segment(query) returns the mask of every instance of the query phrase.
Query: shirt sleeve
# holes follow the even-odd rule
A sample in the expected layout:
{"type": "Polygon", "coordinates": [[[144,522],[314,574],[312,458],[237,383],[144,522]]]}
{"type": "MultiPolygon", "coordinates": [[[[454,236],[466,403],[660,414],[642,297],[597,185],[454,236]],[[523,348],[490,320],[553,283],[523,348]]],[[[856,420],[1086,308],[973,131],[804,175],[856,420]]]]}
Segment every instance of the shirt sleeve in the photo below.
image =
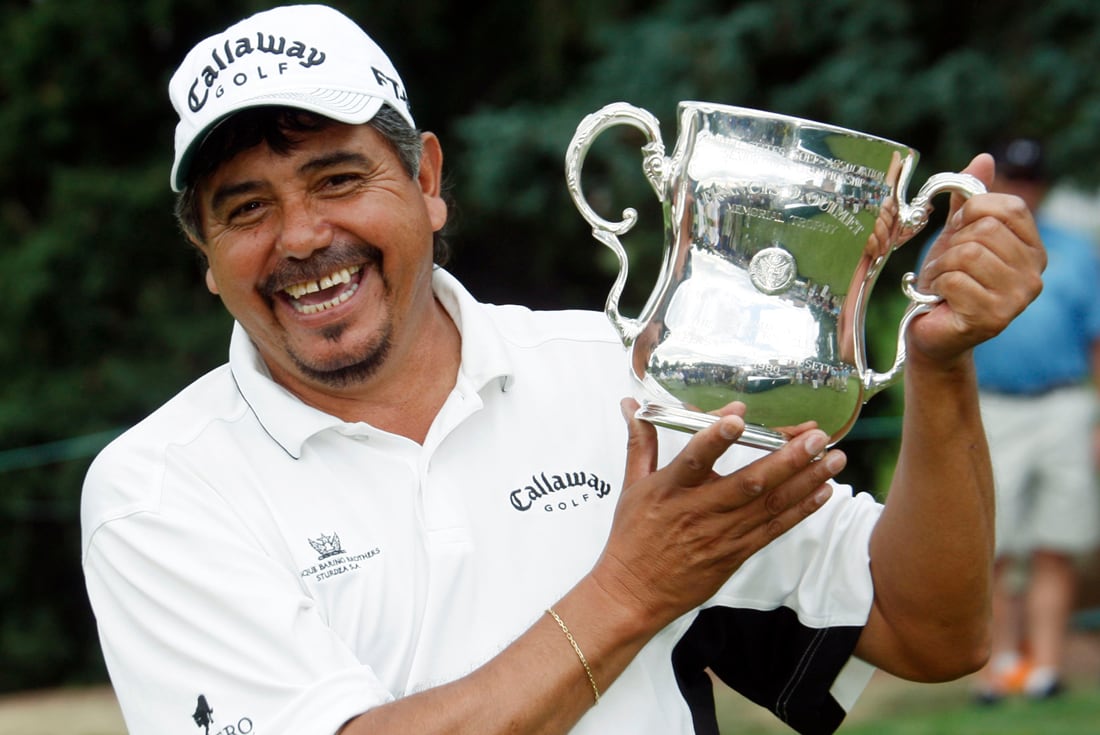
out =
{"type": "Polygon", "coordinates": [[[149,490],[150,476],[123,464],[96,463],[86,480],[82,523],[85,527],[84,568],[88,593],[96,618],[107,667],[131,735],[204,732],[334,733],[349,719],[392,698],[369,667],[363,666],[323,620],[295,575],[263,548],[228,507],[196,478],[156,481],[164,487],[149,490]]]}

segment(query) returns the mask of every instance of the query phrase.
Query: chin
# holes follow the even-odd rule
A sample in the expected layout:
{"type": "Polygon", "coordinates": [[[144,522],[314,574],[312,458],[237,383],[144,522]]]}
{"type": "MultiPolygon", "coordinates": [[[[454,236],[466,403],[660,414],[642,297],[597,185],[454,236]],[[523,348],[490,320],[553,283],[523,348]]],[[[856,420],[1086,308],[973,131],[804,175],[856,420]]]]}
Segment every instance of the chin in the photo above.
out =
{"type": "Polygon", "coordinates": [[[378,371],[385,362],[389,354],[391,345],[388,329],[381,339],[375,340],[353,356],[345,356],[325,362],[317,362],[309,363],[295,358],[298,369],[305,378],[312,382],[335,388],[343,388],[368,382],[378,371]]]}

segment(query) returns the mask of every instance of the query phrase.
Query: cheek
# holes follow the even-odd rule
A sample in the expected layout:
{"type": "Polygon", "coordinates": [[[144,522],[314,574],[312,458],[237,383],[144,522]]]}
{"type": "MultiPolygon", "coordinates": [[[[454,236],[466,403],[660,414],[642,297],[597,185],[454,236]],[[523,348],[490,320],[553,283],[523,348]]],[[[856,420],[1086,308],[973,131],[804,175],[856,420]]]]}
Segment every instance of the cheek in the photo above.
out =
{"type": "Polygon", "coordinates": [[[223,251],[210,259],[205,275],[205,282],[208,290],[219,298],[236,319],[244,316],[244,311],[256,309],[257,305],[253,300],[258,294],[256,285],[259,272],[255,270],[255,264],[249,262],[247,258],[238,257],[243,253],[223,251]]]}
{"type": "Polygon", "coordinates": [[[223,238],[213,241],[205,252],[207,259],[206,285],[212,292],[224,295],[229,292],[253,288],[264,273],[271,250],[265,237],[246,237],[223,238]]]}

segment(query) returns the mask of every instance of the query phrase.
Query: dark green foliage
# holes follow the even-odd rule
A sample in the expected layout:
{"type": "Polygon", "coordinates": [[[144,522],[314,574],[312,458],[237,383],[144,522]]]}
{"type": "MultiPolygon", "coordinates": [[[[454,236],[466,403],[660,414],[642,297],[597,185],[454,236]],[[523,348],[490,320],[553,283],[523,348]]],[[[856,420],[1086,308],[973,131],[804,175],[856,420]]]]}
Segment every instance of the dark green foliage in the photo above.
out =
{"type": "MultiPolygon", "coordinates": [[[[481,298],[546,306],[601,307],[615,266],[574,209],[564,186],[563,151],[582,116],[619,99],[647,108],[661,119],[668,143],[677,100],[692,98],[765,108],[840,124],[909,143],[925,153],[917,182],[936,170],[960,169],[991,136],[1010,127],[1048,137],[1053,165],[1064,175],[1096,187],[1100,121],[1100,5],[1087,0],[928,3],[778,0],[646,2],[642,0],[489,2],[476,6],[436,0],[344,0],[335,4],[361,21],[393,56],[409,87],[418,123],[441,134],[455,205],[452,215],[453,268],[481,298]]],[[[172,69],[195,40],[268,3],[231,0],[21,1],[0,6],[0,288],[4,296],[0,348],[6,379],[0,387],[0,453],[115,429],[135,422],[187,382],[224,360],[229,320],[205,289],[196,257],[175,228],[167,183],[174,120],[164,92],[172,69]]],[[[103,676],[78,567],[77,505],[86,458],[4,470],[0,500],[0,690],[103,676]]],[[[642,222],[626,239],[637,265],[624,306],[645,300],[660,249],[659,209],[641,174],[637,137],[610,135],[591,151],[585,185],[614,215],[627,205],[642,210],[642,222]]],[[[907,246],[893,258],[875,294],[884,302],[871,313],[872,342],[890,353],[899,309],[894,285],[915,260],[917,246],[907,246]]],[[[879,455],[890,456],[890,441],[852,443],[854,482],[878,486],[879,455]]],[[[866,415],[900,413],[899,397],[892,391],[869,404],[866,415]]]]}

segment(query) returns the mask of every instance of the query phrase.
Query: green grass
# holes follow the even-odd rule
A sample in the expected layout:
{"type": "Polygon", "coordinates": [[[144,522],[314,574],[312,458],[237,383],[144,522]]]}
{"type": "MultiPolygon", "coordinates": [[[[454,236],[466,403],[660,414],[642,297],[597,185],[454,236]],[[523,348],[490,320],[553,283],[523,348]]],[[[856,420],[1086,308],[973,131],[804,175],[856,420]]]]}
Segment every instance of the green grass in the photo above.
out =
{"type": "Polygon", "coordinates": [[[1082,735],[1100,732],[1100,686],[1087,691],[1071,692],[1056,700],[1042,702],[1010,701],[994,706],[979,707],[970,704],[922,713],[897,714],[841,728],[840,732],[850,735],[1082,735]]]}
{"type": "MultiPolygon", "coordinates": [[[[1012,698],[994,706],[981,706],[971,703],[971,684],[965,681],[933,685],[915,684],[877,675],[839,730],[839,735],[1092,735],[1100,733],[1100,676],[1091,676],[1075,681],[1064,695],[1054,700],[1038,702],[1012,698]]],[[[716,691],[720,728],[723,735],[773,735],[794,732],[769,713],[721,687],[716,691]]]]}

